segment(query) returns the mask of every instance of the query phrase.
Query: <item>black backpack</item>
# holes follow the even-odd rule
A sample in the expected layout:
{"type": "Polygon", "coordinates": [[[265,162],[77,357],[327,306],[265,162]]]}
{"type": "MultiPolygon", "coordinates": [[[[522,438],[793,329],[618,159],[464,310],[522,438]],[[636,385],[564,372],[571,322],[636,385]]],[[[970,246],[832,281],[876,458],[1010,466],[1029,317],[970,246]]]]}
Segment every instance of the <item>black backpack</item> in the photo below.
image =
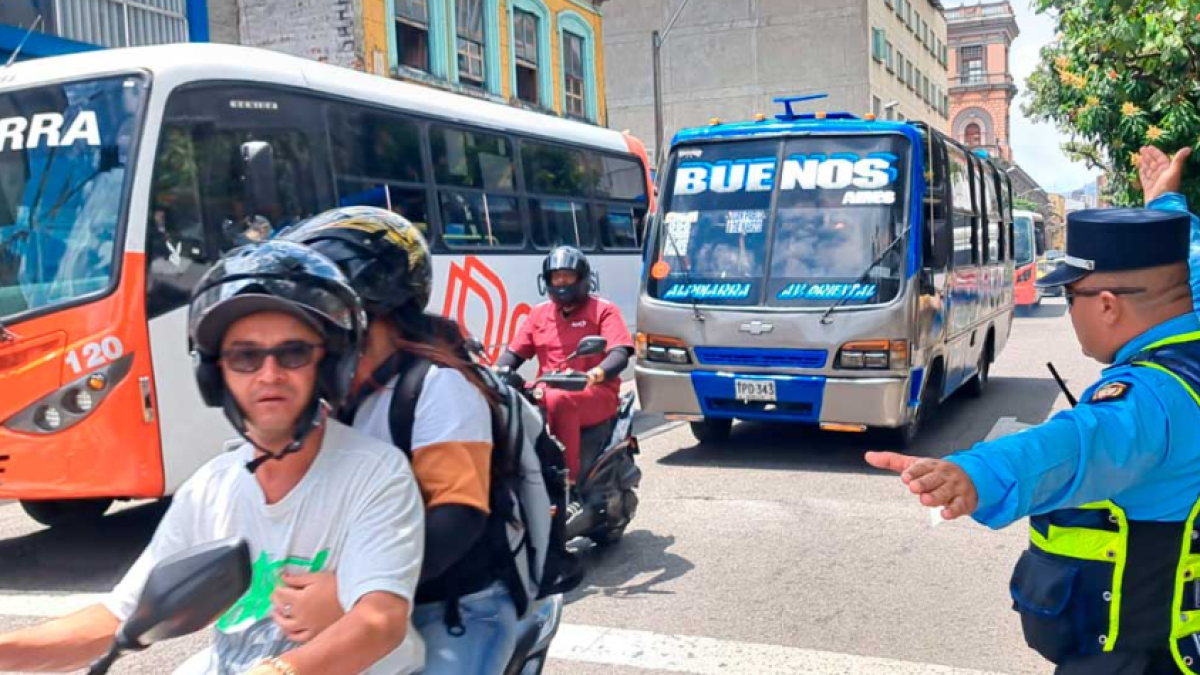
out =
{"type": "MultiPolygon", "coordinates": [[[[496,554],[492,558],[509,562],[497,574],[508,588],[520,617],[525,615],[534,600],[569,591],[578,586],[582,578],[582,567],[576,555],[568,549],[566,537],[567,474],[562,446],[548,433],[542,412],[517,390],[501,380],[488,368],[472,365],[499,402],[491,405],[493,448],[490,500],[491,514],[484,534],[496,554]]],[[[389,426],[394,443],[411,457],[412,436],[416,408],[427,373],[433,364],[425,357],[411,356],[403,367],[389,408],[389,426]]]]}

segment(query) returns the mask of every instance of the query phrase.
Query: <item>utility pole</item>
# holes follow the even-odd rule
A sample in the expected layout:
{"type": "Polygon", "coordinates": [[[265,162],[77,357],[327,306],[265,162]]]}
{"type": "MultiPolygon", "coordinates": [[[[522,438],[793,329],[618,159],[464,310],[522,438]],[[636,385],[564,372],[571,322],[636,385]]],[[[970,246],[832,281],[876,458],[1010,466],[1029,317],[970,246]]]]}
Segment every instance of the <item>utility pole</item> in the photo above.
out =
{"type": "Polygon", "coordinates": [[[652,31],[653,88],[654,100],[655,132],[655,148],[654,167],[658,167],[663,156],[664,130],[664,121],[661,64],[661,50],[671,30],[690,0],[683,0],[668,24],[661,32],[657,30],[652,31]]]}

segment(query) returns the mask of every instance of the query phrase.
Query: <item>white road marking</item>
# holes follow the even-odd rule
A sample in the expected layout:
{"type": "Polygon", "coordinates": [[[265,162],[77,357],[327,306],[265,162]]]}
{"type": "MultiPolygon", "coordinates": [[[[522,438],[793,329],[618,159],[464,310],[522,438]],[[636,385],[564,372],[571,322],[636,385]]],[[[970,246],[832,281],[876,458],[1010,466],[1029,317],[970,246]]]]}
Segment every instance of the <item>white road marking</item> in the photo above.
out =
{"type": "Polygon", "coordinates": [[[997,675],[1001,674],[952,667],[765,644],[758,644],[701,637],[666,635],[649,632],[566,624],[561,627],[551,647],[551,659],[698,675],[811,675],[823,673],[845,675],[887,674],[892,675],[997,675]]]}
{"type": "MultiPolygon", "coordinates": [[[[810,675],[835,672],[839,675],[863,675],[881,673],[892,675],[998,675],[1002,674],[937,665],[766,644],[760,644],[702,637],[659,634],[650,632],[563,623],[551,646],[550,657],[557,660],[698,675],[810,675]]],[[[105,595],[94,593],[59,595],[37,594],[0,594],[0,615],[44,618],[64,615],[101,601],[105,595]]]]}
{"type": "Polygon", "coordinates": [[[56,617],[71,613],[102,601],[107,594],[101,593],[90,593],[62,595],[26,593],[0,595],[0,615],[23,617],[56,617]]]}

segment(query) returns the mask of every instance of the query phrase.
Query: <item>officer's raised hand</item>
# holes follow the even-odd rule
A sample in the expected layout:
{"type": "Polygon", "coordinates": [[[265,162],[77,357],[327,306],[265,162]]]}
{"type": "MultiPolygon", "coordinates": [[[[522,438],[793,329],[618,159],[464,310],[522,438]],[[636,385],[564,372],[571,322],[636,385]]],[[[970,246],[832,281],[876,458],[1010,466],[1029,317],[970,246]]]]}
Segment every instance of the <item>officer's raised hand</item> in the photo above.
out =
{"type": "Polygon", "coordinates": [[[1152,146],[1143,146],[1139,153],[1139,179],[1144,195],[1144,204],[1149,205],[1152,201],[1165,194],[1179,191],[1186,162],[1191,153],[1191,149],[1186,147],[1177,152],[1173,157],[1169,157],[1159,148],[1152,146]]]}
{"type": "Polygon", "coordinates": [[[975,486],[965,471],[959,465],[943,460],[915,457],[892,452],[868,452],[865,456],[866,462],[877,468],[899,473],[903,482],[919,497],[922,504],[929,507],[943,506],[941,513],[944,519],[949,520],[972,514],[978,505],[978,496],[975,486]]]}

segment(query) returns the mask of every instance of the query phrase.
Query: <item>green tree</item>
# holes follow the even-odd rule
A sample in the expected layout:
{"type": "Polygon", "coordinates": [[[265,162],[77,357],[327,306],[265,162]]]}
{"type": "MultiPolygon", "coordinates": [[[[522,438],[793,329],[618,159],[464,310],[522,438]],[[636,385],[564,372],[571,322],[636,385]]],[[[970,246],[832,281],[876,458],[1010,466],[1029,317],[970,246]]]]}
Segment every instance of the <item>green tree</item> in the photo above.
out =
{"type": "MultiPolygon", "coordinates": [[[[1029,99],[1022,110],[1034,120],[1053,122],[1072,138],[1062,146],[1068,156],[1109,173],[1108,195],[1118,204],[1139,204],[1142,198],[1136,179],[1139,147],[1152,144],[1171,154],[1200,140],[1200,0],[1034,0],[1037,11],[1051,16],[1057,21],[1058,39],[1041,50],[1041,63],[1028,80],[1029,99]]],[[[1193,154],[1182,188],[1191,205],[1200,204],[1200,164],[1193,154]]]]}

